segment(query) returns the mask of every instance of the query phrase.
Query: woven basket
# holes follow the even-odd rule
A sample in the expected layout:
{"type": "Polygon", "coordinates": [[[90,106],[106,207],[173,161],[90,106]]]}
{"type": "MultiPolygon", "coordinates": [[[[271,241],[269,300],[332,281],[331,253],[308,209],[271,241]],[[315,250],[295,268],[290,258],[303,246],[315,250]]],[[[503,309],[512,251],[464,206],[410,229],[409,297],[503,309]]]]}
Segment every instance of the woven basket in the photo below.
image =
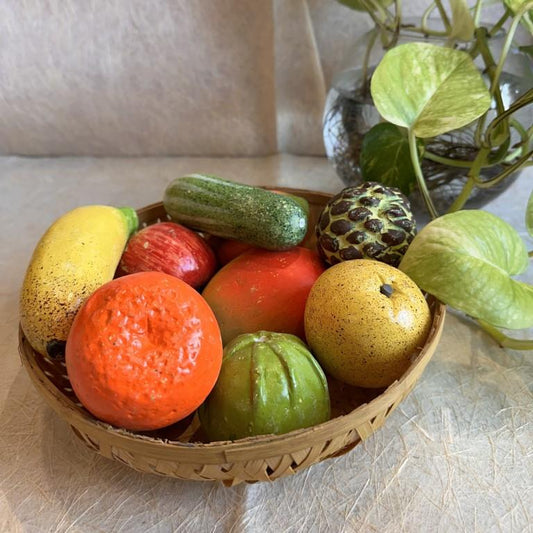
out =
{"type": "MultiPolygon", "coordinates": [[[[19,327],[19,351],[24,366],[38,391],[58,415],[70,424],[73,431],[87,446],[103,456],[122,463],[138,471],[187,480],[221,481],[226,485],[233,485],[243,482],[272,481],[281,477],[293,474],[322,460],[344,454],[376,431],[413,388],[437,347],[444,324],[445,306],[429,295],[428,300],[433,317],[431,331],[424,346],[412,358],[412,364],[400,379],[386,389],[370,390],[349,386],[328,378],[332,407],[332,417],[329,421],[310,428],[298,430],[282,435],[268,435],[248,438],[230,442],[206,442],[196,415],[159,431],[135,433],[113,427],[94,418],[78,401],[71,388],[64,362],[43,356],[33,350],[19,327]]],[[[319,213],[331,196],[325,194],[293,189],[277,189],[306,197],[310,205],[310,230],[304,244],[314,246],[314,226],[319,213]]],[[[141,224],[145,225],[168,219],[161,203],[142,208],[138,213],[141,224]]]]}

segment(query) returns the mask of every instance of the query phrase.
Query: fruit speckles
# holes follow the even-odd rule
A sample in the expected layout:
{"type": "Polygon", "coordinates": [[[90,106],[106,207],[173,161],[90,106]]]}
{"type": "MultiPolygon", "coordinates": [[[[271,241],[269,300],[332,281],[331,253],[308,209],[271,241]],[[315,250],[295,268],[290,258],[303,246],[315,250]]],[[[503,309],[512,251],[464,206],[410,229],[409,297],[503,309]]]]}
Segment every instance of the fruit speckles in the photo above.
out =
{"type": "Polygon", "coordinates": [[[343,382],[362,387],[381,387],[388,386],[405,372],[411,361],[411,356],[424,342],[428,334],[431,321],[431,315],[425,298],[413,281],[396,268],[374,260],[363,259],[340,263],[326,270],[312,288],[305,308],[305,331],[308,344],[326,372],[343,382]]]}

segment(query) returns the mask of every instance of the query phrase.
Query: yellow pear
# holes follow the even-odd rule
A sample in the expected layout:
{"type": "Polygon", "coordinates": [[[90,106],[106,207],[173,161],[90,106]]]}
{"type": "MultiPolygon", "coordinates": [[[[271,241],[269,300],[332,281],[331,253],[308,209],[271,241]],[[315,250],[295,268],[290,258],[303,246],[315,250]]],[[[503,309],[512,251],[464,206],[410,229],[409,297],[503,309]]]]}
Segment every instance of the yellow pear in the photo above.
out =
{"type": "Polygon", "coordinates": [[[329,268],[320,276],[311,289],[306,305],[304,318],[307,343],[325,371],[333,377],[347,384],[368,388],[379,388],[388,386],[401,376],[410,365],[412,356],[424,343],[428,335],[431,323],[431,314],[424,295],[415,283],[405,274],[396,268],[376,260],[362,259],[341,262],[329,268]]]}

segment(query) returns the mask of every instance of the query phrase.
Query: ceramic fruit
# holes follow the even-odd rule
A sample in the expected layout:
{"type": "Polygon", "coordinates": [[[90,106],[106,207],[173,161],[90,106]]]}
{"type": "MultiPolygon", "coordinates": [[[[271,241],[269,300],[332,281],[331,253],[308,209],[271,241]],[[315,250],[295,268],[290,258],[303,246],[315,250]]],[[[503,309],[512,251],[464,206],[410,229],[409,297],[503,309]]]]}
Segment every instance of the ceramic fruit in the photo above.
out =
{"type": "Polygon", "coordinates": [[[305,331],[308,344],[326,372],[337,379],[348,384],[368,388],[378,388],[388,386],[405,372],[418,348],[422,347],[428,335],[431,322],[430,310],[422,292],[408,276],[394,267],[374,260],[363,259],[342,262],[331,267],[323,273],[311,289],[305,309],[305,331]]]}
{"type": "Polygon", "coordinates": [[[415,221],[407,197],[403,195],[399,189],[384,186],[376,182],[367,182],[360,185],[346,188],[330,200],[322,210],[316,228],[317,248],[322,258],[329,264],[335,264],[342,261],[365,258],[378,260],[397,267],[416,233],[415,221]]]}
{"type": "Polygon", "coordinates": [[[321,423],[330,418],[330,402],[326,378],[318,363],[301,340],[293,335],[260,331],[239,336],[225,347],[221,372],[214,389],[199,410],[199,419],[210,441],[231,440],[265,434],[280,434],[321,423]]]}
{"type": "Polygon", "coordinates": [[[66,347],[66,368],[74,392],[85,408],[102,421],[131,430],[150,430],[162,428],[181,420],[194,411],[205,399],[214,385],[221,367],[222,346],[219,328],[211,309],[197,291],[179,278],[160,272],[142,272],[117,278],[102,286],[91,295],[76,316],[68,337],[66,347]]]}
{"type": "Polygon", "coordinates": [[[215,254],[206,241],[197,233],[179,224],[172,222],[161,222],[146,227],[131,237],[121,258],[119,266],[119,274],[130,274],[145,271],[160,271],[177,277],[196,288],[203,286],[214,273],[217,265],[215,254]]]}
{"type": "Polygon", "coordinates": [[[301,243],[307,232],[308,217],[307,202],[301,198],[297,200],[291,195],[276,194],[263,188],[248,185],[206,174],[191,174],[176,179],[169,183],[164,193],[163,202],[165,210],[174,220],[194,229],[219,237],[239,240],[258,247],[273,250],[286,250],[301,243]]]}
{"type": "Polygon", "coordinates": [[[311,287],[325,268],[315,251],[301,247],[295,247],[289,250],[277,252],[260,249],[254,249],[243,253],[218,271],[203,290],[202,294],[213,310],[219,323],[224,345],[240,334],[264,330],[293,334],[303,338],[304,334],[304,310],[307,297],[311,287]]]}
{"type": "Polygon", "coordinates": [[[213,248],[218,261],[219,265],[223,266],[243,253],[256,247],[244,242],[232,239],[220,239],[213,248]]]}
{"type": "Polygon", "coordinates": [[[122,253],[130,235],[137,228],[138,222],[136,211],[130,207],[120,208],[103,205],[88,205],[75,208],[61,216],[49,227],[36,246],[26,272],[21,291],[19,309],[21,326],[28,341],[37,352],[52,357],[63,357],[66,340],[73,320],[80,306],[93,291],[113,278],[122,253]]]}

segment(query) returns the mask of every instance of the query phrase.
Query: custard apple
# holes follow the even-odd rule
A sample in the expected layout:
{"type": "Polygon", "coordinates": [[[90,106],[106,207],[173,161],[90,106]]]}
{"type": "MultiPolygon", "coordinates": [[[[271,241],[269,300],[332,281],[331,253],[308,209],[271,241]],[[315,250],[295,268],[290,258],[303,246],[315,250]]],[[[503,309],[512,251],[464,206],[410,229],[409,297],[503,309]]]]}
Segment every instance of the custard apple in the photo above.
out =
{"type": "Polygon", "coordinates": [[[359,185],[345,188],[330,200],[321,213],[316,227],[317,249],[323,260],[332,265],[343,261],[355,259],[374,259],[397,267],[416,233],[416,225],[408,199],[398,188],[386,187],[376,182],[366,182],[359,185]]]}

